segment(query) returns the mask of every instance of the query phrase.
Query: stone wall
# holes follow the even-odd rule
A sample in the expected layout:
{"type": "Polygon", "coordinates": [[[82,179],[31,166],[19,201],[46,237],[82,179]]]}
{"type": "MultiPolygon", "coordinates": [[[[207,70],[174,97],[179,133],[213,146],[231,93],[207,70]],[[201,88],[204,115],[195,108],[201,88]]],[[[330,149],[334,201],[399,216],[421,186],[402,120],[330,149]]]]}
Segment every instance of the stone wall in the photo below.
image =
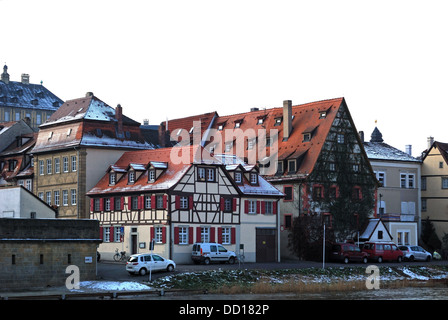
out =
{"type": "Polygon", "coordinates": [[[96,280],[96,255],[97,247],[101,241],[99,237],[99,223],[95,220],[40,219],[14,219],[2,218],[0,222],[0,253],[0,276],[1,290],[22,290],[30,288],[40,288],[50,286],[65,286],[66,279],[72,272],[66,273],[67,267],[73,264],[79,268],[80,281],[96,280]]]}

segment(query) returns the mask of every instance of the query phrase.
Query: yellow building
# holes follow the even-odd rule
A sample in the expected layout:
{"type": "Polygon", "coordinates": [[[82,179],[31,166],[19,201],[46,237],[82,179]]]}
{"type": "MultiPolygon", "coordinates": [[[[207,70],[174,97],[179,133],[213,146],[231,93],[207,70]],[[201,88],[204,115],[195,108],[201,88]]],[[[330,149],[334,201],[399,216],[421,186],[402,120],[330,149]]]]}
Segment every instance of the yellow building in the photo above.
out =
{"type": "Polygon", "coordinates": [[[422,210],[422,221],[429,217],[429,220],[433,223],[438,237],[441,241],[443,237],[448,231],[448,149],[448,144],[435,141],[433,142],[430,137],[429,142],[428,149],[423,158],[422,169],[421,194],[422,210]]]}

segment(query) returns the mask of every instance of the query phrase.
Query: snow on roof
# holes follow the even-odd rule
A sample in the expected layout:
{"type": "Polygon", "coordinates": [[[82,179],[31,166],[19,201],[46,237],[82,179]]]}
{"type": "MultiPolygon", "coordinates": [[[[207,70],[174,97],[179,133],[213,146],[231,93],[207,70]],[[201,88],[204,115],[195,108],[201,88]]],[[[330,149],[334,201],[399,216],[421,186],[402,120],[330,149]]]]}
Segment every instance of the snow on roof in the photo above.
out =
{"type": "Polygon", "coordinates": [[[402,161],[406,161],[419,162],[421,161],[413,157],[407,153],[393,147],[385,143],[381,142],[364,142],[364,148],[366,152],[369,159],[372,160],[379,160],[402,161]]]}

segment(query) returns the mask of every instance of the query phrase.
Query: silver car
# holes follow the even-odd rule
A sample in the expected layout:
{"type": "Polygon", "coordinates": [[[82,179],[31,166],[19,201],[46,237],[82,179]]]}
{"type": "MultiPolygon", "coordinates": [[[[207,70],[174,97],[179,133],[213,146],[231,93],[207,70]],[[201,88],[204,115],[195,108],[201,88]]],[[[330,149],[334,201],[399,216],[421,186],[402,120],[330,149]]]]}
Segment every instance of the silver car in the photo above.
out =
{"type": "Polygon", "coordinates": [[[400,246],[399,248],[404,254],[404,259],[407,260],[412,261],[416,260],[425,261],[431,261],[432,257],[431,253],[430,253],[421,247],[419,246],[400,246]]]}

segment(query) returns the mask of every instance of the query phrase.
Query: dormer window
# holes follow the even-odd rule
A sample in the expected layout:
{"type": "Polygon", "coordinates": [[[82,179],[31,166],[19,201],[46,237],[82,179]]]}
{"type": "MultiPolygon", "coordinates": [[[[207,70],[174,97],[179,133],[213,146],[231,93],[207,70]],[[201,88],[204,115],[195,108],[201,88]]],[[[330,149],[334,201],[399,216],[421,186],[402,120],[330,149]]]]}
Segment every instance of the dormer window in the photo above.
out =
{"type": "Polygon", "coordinates": [[[235,176],[235,183],[237,184],[241,184],[242,182],[242,173],[239,171],[235,171],[234,178],[235,176]]]}
{"type": "Polygon", "coordinates": [[[297,170],[296,165],[296,161],[295,159],[293,160],[288,160],[288,173],[295,173],[297,170]]]}
{"type": "Polygon", "coordinates": [[[327,114],[327,111],[321,111],[319,114],[319,119],[323,119],[326,118],[327,114]]]}
{"type": "Polygon", "coordinates": [[[282,161],[278,161],[277,164],[277,174],[283,174],[284,172],[284,162],[282,161]]]}
{"type": "Polygon", "coordinates": [[[275,122],[274,126],[277,126],[281,125],[282,121],[282,117],[277,117],[279,118],[275,118],[275,122]]]}
{"type": "Polygon", "coordinates": [[[258,183],[258,177],[257,173],[250,173],[250,181],[251,185],[257,185],[258,183]]]}
{"type": "Polygon", "coordinates": [[[303,136],[303,142],[307,142],[311,140],[311,133],[304,133],[303,136]]]}
{"type": "Polygon", "coordinates": [[[111,185],[115,185],[116,181],[116,173],[114,172],[110,172],[109,175],[109,184],[111,185]]]}
{"type": "Polygon", "coordinates": [[[133,184],[135,181],[135,171],[129,171],[128,176],[128,182],[129,184],[133,184]]]}
{"type": "Polygon", "coordinates": [[[241,124],[241,122],[235,122],[235,128],[240,128],[241,124]]]}
{"type": "Polygon", "coordinates": [[[219,124],[221,125],[218,125],[218,130],[221,131],[223,130],[223,124],[219,124]]]}
{"type": "Polygon", "coordinates": [[[148,173],[148,182],[153,182],[155,181],[156,173],[154,169],[150,169],[148,173]]]}

